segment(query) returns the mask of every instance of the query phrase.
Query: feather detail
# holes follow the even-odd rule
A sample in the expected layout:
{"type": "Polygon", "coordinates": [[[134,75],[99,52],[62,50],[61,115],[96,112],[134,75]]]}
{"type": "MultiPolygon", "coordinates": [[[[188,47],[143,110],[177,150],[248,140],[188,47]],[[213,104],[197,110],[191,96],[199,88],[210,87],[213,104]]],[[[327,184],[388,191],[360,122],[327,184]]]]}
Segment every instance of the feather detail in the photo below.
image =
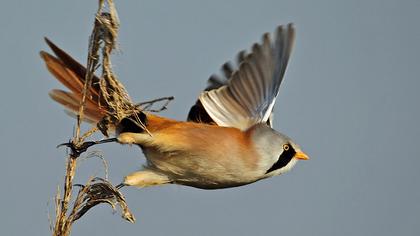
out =
{"type": "Polygon", "coordinates": [[[274,42],[271,42],[268,32],[263,35],[261,44],[254,44],[250,53],[242,52],[238,54],[238,59],[239,69],[233,70],[231,64],[224,64],[222,71],[226,76],[230,76],[225,84],[219,79],[213,76],[209,81],[210,85],[199,97],[201,103],[208,115],[218,126],[234,127],[245,130],[258,123],[266,123],[271,124],[270,118],[288,62],[293,45],[295,34],[294,28],[292,24],[285,26],[281,26],[277,28],[276,35],[274,42]]]}
{"type": "MultiPolygon", "coordinates": [[[[79,110],[85,78],[86,70],[83,66],[76,61],[50,41],[45,39],[47,43],[56,55],[57,57],[43,51],[39,52],[41,57],[44,61],[47,68],[53,76],[72,92],[55,89],[49,92],[50,97],[55,101],[63,105],[67,110],[68,108],[70,114],[76,114],[79,110]]],[[[92,85],[87,95],[85,103],[85,121],[92,123],[98,123],[107,112],[107,108],[100,105],[101,104],[105,104],[100,98],[99,81],[99,77],[93,77],[92,85]]]]}
{"type": "MultiPolygon", "coordinates": [[[[73,93],[55,89],[55,90],[50,91],[49,96],[55,101],[61,104],[67,109],[72,112],[72,113],[77,114],[78,111],[80,106],[80,96],[78,96],[73,93]]],[[[84,114],[87,119],[86,121],[90,123],[94,123],[99,121],[103,116],[105,114],[100,111],[98,106],[96,106],[90,102],[86,102],[86,105],[84,110],[84,114]]]]}

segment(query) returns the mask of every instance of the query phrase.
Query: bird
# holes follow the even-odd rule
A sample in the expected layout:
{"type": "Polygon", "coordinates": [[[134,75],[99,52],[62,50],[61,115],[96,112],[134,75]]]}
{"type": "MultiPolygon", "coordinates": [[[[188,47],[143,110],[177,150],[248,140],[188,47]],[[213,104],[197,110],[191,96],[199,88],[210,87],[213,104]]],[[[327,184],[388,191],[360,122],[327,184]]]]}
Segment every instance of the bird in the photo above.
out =
{"type": "MultiPolygon", "coordinates": [[[[273,110],[292,50],[295,38],[295,28],[293,23],[276,27],[274,34],[264,33],[260,42],[253,44],[249,52],[241,51],[237,56],[236,63],[228,62],[222,65],[220,75],[214,75],[209,78],[207,87],[202,91],[189,112],[186,121],[181,121],[164,117],[151,112],[142,111],[140,116],[147,129],[142,129],[129,120],[124,119],[114,127],[114,140],[119,143],[140,146],[147,161],[139,170],[125,176],[120,186],[135,186],[140,188],[158,185],[173,184],[188,186],[203,189],[221,189],[241,186],[288,172],[300,160],[309,160],[308,155],[304,153],[299,145],[286,135],[273,129],[273,110]]],[[[76,113],[79,109],[86,72],[86,68],[49,40],[45,40],[55,55],[53,55],[41,50],[40,54],[48,69],[69,91],[54,89],[49,94],[51,98],[62,105],[69,111],[76,113]]],[[[99,103],[101,92],[97,84],[100,78],[95,76],[85,108],[85,121],[95,124],[104,117],[107,108],[99,103]]]]}

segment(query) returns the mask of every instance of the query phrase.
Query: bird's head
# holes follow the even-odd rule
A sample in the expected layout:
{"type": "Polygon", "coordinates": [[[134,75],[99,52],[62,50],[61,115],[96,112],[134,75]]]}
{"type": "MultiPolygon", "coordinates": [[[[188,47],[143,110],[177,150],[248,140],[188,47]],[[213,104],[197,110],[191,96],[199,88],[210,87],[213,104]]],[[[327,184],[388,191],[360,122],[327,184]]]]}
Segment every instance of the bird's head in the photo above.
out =
{"type": "Polygon", "coordinates": [[[287,136],[281,133],[274,130],[266,125],[258,125],[255,129],[251,131],[252,138],[254,142],[256,150],[259,155],[259,168],[260,168],[264,178],[282,174],[290,170],[296,164],[298,160],[308,160],[309,158],[293,140],[287,136]]]}

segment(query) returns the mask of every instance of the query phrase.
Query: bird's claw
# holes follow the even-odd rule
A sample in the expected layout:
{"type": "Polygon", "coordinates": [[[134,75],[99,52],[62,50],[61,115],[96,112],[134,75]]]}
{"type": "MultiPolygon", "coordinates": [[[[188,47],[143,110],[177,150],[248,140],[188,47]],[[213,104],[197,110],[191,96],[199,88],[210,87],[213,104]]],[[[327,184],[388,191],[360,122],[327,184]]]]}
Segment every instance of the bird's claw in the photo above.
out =
{"type": "Polygon", "coordinates": [[[121,183],[115,186],[115,188],[119,190],[120,189],[125,186],[127,185],[123,183],[121,183]]]}
{"type": "Polygon", "coordinates": [[[83,142],[80,146],[74,144],[73,142],[63,143],[57,146],[57,148],[63,146],[65,146],[71,149],[71,156],[75,158],[79,157],[83,152],[87,151],[88,148],[96,144],[97,143],[93,141],[83,142]]]}
{"type": "Polygon", "coordinates": [[[79,157],[82,153],[87,151],[88,148],[94,145],[99,144],[110,142],[114,142],[118,140],[115,138],[109,138],[111,139],[107,139],[98,141],[90,141],[84,142],[80,145],[77,145],[73,142],[63,143],[58,145],[57,148],[63,146],[65,146],[71,149],[71,155],[74,159],[75,158],[79,157]]]}

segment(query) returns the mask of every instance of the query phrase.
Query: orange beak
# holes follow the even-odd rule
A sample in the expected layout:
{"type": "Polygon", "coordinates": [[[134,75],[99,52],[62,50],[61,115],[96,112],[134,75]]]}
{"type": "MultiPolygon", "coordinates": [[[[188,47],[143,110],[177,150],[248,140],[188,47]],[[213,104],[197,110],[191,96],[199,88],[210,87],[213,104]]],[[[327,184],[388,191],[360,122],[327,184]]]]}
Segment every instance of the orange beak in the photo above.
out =
{"type": "Polygon", "coordinates": [[[310,159],[308,155],[307,155],[303,152],[300,151],[298,152],[294,155],[294,158],[296,158],[300,160],[308,160],[310,159]]]}

